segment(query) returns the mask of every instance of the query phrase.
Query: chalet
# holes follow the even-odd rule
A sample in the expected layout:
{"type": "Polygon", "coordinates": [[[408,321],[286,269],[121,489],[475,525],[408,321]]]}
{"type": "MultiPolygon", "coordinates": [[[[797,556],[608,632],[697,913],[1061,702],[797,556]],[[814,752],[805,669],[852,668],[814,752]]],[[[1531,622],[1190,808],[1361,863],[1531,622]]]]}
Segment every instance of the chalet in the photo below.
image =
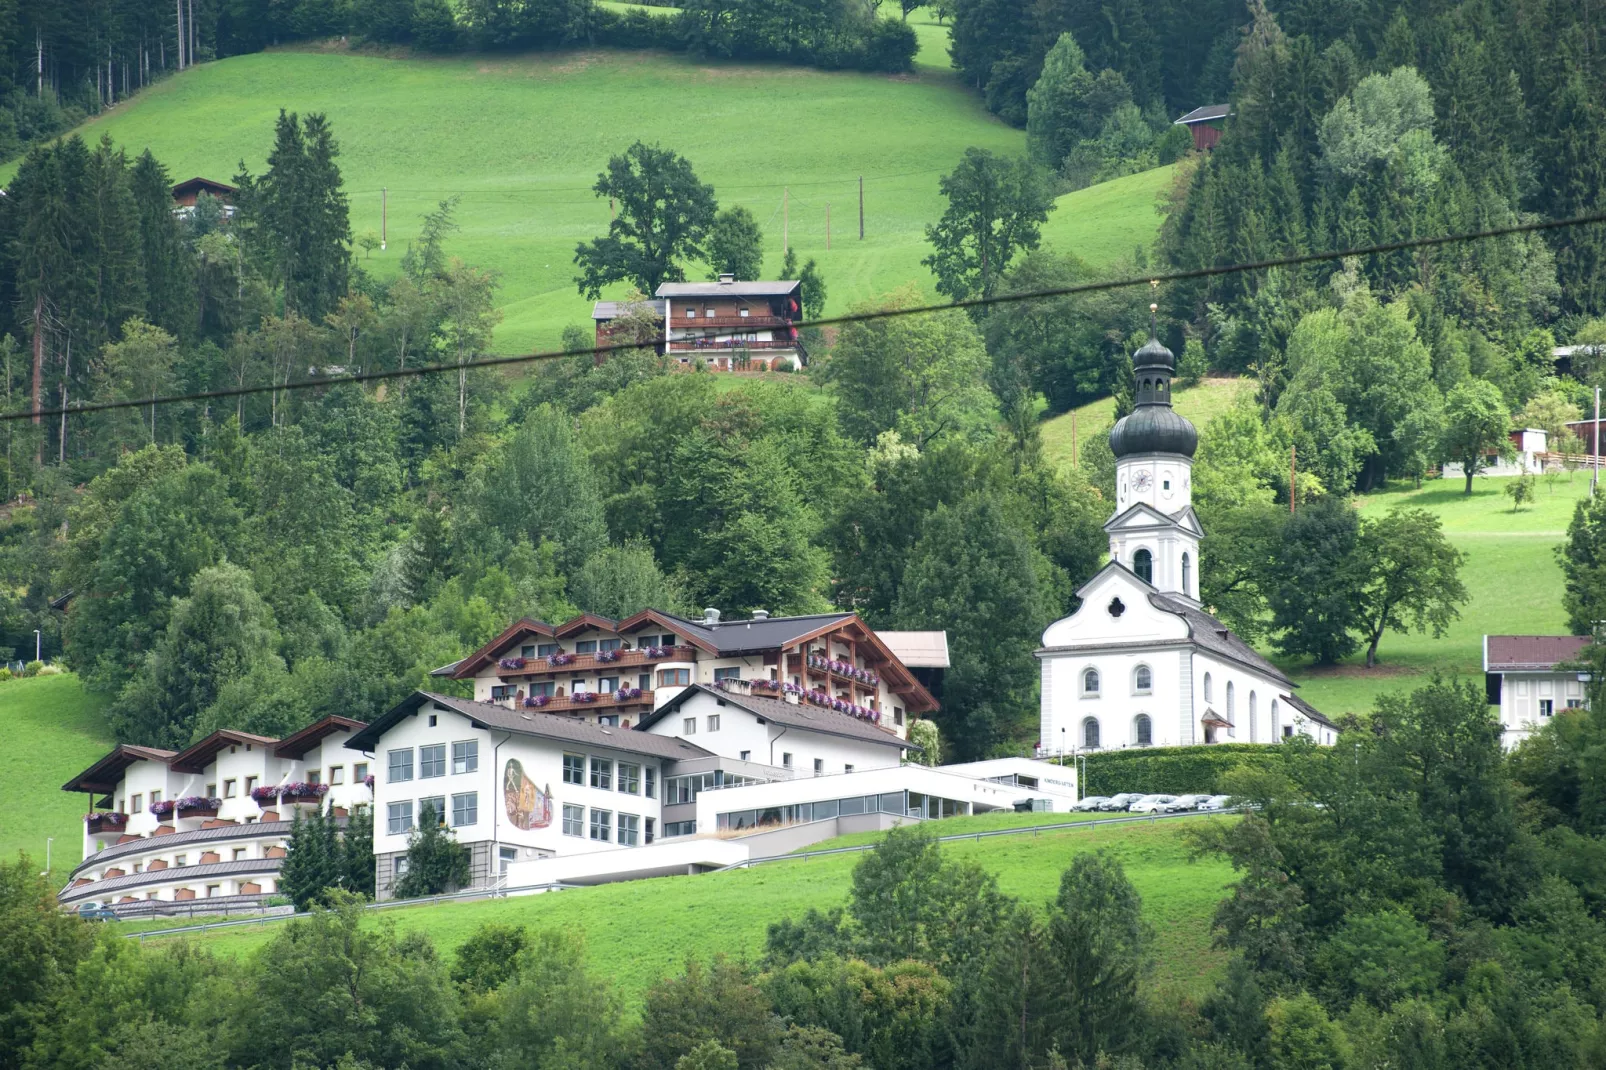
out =
{"type": "MultiPolygon", "coordinates": [[[[1507,433],[1511,456],[1505,457],[1497,450],[1486,451],[1484,466],[1477,473],[1486,476],[1511,476],[1542,473],[1550,446],[1547,432],[1541,429],[1517,428],[1507,433]]],[[[1459,462],[1447,462],[1442,468],[1442,477],[1448,479],[1465,479],[1463,467],[1459,462]]],[[[1582,439],[1584,432],[1576,425],[1571,425],[1582,439]]],[[[1593,429],[1593,423],[1581,426],[1593,429]]]]}
{"type": "Polygon", "coordinates": [[[1212,149],[1219,140],[1225,124],[1225,120],[1231,113],[1229,104],[1199,106],[1177,120],[1173,124],[1187,127],[1192,136],[1194,149],[1202,151],[1212,149]]]}
{"type": "Polygon", "coordinates": [[[666,352],[670,359],[688,365],[700,357],[711,367],[722,370],[774,368],[784,366],[797,369],[802,367],[806,356],[794,323],[801,319],[801,290],[799,281],[738,282],[732,274],[722,274],[715,282],[665,283],[656,290],[666,325],[666,352]]]}
{"type": "Polygon", "coordinates": [[[226,219],[234,215],[234,199],[238,192],[238,188],[228,184],[198,176],[172,186],[172,195],[175,206],[174,211],[181,216],[186,216],[193,212],[198,198],[204,193],[222,202],[226,219]]]}
{"type": "Polygon", "coordinates": [[[1499,707],[1503,745],[1510,750],[1562,710],[1587,706],[1586,684],[1589,674],[1575,668],[1592,640],[1586,636],[1485,635],[1483,660],[1488,704],[1499,707]]]}

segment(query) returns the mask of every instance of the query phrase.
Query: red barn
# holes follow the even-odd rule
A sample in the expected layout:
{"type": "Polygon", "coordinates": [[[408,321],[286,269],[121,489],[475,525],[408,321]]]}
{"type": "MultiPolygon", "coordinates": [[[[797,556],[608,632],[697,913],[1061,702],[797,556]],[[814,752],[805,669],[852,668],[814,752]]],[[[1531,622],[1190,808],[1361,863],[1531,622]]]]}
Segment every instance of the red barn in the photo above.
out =
{"type": "Polygon", "coordinates": [[[1175,121],[1174,125],[1181,125],[1188,128],[1192,136],[1195,149],[1202,151],[1211,149],[1220,138],[1224,125],[1224,121],[1230,114],[1230,106],[1225,104],[1203,106],[1195,109],[1175,121]]]}

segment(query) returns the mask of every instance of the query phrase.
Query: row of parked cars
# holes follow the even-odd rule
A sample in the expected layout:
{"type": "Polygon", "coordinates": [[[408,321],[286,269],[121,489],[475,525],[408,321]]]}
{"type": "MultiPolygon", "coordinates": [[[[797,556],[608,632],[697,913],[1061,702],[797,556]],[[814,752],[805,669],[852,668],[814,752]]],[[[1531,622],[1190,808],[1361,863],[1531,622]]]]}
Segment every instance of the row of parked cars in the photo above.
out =
{"type": "Polygon", "coordinates": [[[1173,813],[1191,811],[1211,812],[1231,808],[1233,803],[1229,795],[1187,794],[1183,795],[1127,793],[1110,796],[1088,796],[1073,806],[1076,811],[1119,811],[1140,814],[1173,813]]]}

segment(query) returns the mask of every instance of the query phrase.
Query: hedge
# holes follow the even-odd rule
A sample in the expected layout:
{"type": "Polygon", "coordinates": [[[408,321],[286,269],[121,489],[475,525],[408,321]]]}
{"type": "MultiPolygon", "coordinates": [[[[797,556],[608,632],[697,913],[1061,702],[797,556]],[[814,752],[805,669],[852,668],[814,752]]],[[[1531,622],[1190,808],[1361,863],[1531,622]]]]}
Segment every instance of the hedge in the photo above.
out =
{"type": "Polygon", "coordinates": [[[1081,789],[1083,795],[1111,795],[1122,792],[1185,794],[1190,793],[1221,793],[1224,776],[1229,770],[1248,764],[1267,764],[1277,756],[1279,747],[1242,743],[1103,751],[1087,755],[1078,761],[1086,770],[1086,782],[1081,789]]]}

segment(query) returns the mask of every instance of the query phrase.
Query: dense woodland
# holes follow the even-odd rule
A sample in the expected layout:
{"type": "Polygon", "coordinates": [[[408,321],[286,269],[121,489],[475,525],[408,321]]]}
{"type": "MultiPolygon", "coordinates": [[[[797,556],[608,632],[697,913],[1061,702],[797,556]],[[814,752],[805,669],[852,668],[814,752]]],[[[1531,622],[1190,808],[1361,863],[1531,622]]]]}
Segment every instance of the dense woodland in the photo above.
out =
{"type": "MultiPolygon", "coordinates": [[[[0,974],[0,1068],[18,1068],[499,1068],[550,1070],[1012,1070],[1061,1067],[1118,1070],[1546,1070],[1599,1066],[1606,1048],[1606,844],[1595,774],[1606,735],[1599,713],[1563,712],[1508,760],[1478,689],[1438,681],[1380,704],[1369,730],[1346,734],[1338,748],[1290,742],[1237,773],[1231,788],[1260,807],[1240,818],[1199,819],[1191,834],[1198,852],[1225,857],[1235,871],[1211,923],[1226,964],[1180,990],[1155,984],[1153,920],[1115,855],[1073,854],[1051,902],[1021,902],[1001,892],[993,875],[943,856],[928,828],[897,830],[855,867],[844,904],[773,922],[756,961],[693,958],[629,1005],[575,935],[511,921],[487,923],[447,955],[422,930],[400,934],[386,915],[365,915],[352,893],[334,890],[310,918],[282,923],[263,946],[234,960],[181,940],[139,943],[61,912],[30,862],[0,864],[0,944],[10,968],[0,974]]],[[[1592,706],[1606,709],[1605,674],[1595,671],[1592,706]]]]}

